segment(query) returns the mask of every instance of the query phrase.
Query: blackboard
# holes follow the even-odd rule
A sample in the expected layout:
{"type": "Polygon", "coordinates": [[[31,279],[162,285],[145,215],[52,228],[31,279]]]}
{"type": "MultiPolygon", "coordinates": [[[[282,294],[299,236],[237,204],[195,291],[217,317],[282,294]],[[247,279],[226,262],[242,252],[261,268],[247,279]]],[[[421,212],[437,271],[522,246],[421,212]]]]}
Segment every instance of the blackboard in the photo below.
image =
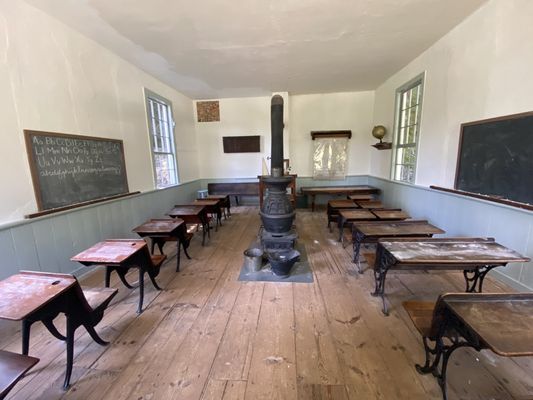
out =
{"type": "Polygon", "coordinates": [[[124,157],[123,142],[118,140],[67,134],[25,130],[26,147],[28,155],[35,193],[39,210],[46,210],[113,196],[128,193],[128,188],[124,157]]]}
{"type": "Polygon", "coordinates": [[[531,112],[466,123],[461,126],[461,131],[456,174],[455,189],[486,195],[499,199],[506,199],[529,204],[533,204],[533,112],[531,112]]]}
{"type": "Polygon", "coordinates": [[[237,153],[256,152],[260,152],[260,136],[232,136],[228,137],[223,137],[223,149],[224,153],[237,153]]]}

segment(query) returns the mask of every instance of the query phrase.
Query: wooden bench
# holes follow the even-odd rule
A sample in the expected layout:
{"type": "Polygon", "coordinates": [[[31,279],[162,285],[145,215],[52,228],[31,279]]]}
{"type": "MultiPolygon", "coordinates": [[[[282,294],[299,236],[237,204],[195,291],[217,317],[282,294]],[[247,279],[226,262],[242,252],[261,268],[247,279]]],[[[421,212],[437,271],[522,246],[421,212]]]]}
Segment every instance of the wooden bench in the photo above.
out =
{"type": "Polygon", "coordinates": [[[235,196],[235,200],[237,205],[239,205],[239,196],[259,196],[259,182],[232,182],[230,183],[226,182],[224,183],[208,183],[208,191],[209,195],[224,195],[235,196]]]}
{"type": "Polygon", "coordinates": [[[40,359],[37,358],[1,350],[0,351],[0,399],[4,399],[5,397],[14,386],[40,359]]]}

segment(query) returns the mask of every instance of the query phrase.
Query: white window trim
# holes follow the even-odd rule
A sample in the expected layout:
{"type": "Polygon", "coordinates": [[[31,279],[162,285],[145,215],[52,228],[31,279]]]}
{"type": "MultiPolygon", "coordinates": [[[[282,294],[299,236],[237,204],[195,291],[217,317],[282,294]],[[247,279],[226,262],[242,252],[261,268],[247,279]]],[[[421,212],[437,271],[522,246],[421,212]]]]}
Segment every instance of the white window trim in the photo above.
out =
{"type": "MultiPolygon", "coordinates": [[[[391,180],[408,184],[415,184],[416,180],[419,158],[418,156],[419,152],[421,125],[423,111],[425,88],[426,72],[424,71],[395,90],[395,113],[393,133],[393,144],[391,162],[390,176],[391,180]],[[420,82],[421,83],[420,104],[417,121],[418,128],[416,133],[415,146],[416,148],[415,153],[414,178],[413,182],[399,180],[395,178],[397,153],[398,145],[399,128],[401,113],[400,106],[401,108],[401,93],[416,85],[420,82]]],[[[413,147],[403,145],[399,147],[401,148],[413,147]]]]}
{"type": "Polygon", "coordinates": [[[173,116],[173,109],[172,102],[169,100],[144,87],[145,109],[147,124],[147,131],[148,133],[150,146],[149,151],[150,157],[152,164],[153,180],[153,184],[156,189],[161,189],[167,187],[178,185],[180,183],[179,168],[177,154],[175,135],[175,122],[173,116]],[[163,187],[157,187],[157,174],[154,153],[154,136],[152,133],[152,124],[151,120],[152,116],[150,108],[149,98],[165,103],[169,108],[171,123],[171,144],[173,151],[176,173],[176,184],[163,187]]]}

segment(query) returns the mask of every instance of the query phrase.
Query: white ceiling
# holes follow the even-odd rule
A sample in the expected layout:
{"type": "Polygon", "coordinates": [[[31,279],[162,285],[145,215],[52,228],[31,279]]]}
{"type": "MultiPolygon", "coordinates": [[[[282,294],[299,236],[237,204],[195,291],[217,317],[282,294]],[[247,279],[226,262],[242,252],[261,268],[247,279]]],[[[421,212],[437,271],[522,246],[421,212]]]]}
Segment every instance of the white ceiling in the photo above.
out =
{"type": "Polygon", "coordinates": [[[422,52],[483,4],[485,0],[210,0],[25,0],[30,4],[57,18],[193,99],[257,96],[285,90],[292,94],[372,90],[422,52]]]}

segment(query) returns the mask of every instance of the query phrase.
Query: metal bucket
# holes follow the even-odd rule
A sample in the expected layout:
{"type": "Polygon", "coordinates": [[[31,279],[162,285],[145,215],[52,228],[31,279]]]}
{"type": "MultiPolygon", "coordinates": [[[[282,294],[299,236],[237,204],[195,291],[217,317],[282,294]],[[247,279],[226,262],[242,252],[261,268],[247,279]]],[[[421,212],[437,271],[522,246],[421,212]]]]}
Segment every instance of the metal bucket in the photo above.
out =
{"type": "Polygon", "coordinates": [[[250,248],[244,251],[244,261],[245,269],[249,272],[256,272],[260,270],[262,266],[263,249],[257,248],[250,248]]]}

